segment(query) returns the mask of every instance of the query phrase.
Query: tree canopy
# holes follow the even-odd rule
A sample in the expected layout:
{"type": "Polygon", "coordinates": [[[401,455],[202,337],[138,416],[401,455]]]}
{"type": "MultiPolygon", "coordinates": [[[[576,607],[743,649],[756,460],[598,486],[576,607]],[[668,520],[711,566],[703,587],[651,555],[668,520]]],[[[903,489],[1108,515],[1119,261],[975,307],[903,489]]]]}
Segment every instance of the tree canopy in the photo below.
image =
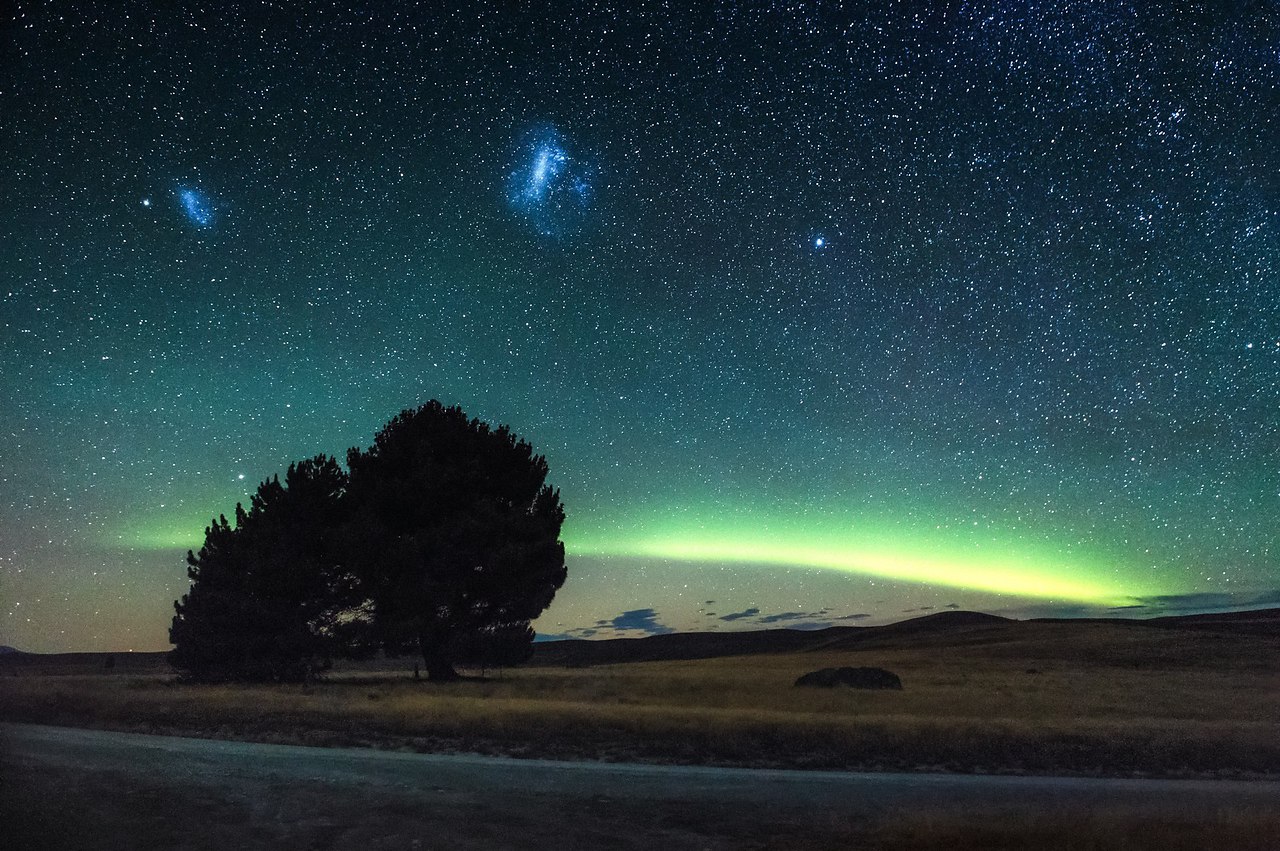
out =
{"type": "Polygon", "coordinates": [[[347,477],[335,459],[323,455],[289,466],[283,485],[277,476],[260,484],[247,510],[237,504],[234,527],[222,515],[206,529],[205,542],[198,554],[188,552],[188,574],[193,586],[176,605],[169,638],[175,646],[169,661],[196,679],[298,680],[326,667],[334,655],[348,651],[343,623],[360,603],[357,581],[338,557],[343,493],[347,477]]]}
{"type": "Polygon", "coordinates": [[[454,408],[432,402],[417,409],[403,411],[380,431],[369,449],[349,451],[349,499],[355,553],[361,554],[356,569],[372,602],[376,638],[388,652],[421,651],[430,680],[456,677],[449,656],[450,645],[462,636],[483,631],[521,630],[547,607],[566,578],[563,544],[557,539],[565,516],[558,491],[546,484],[547,462],[504,426],[494,429],[454,408]]]}
{"type": "Polygon", "coordinates": [[[289,466],[283,485],[277,477],[261,483],[247,511],[237,504],[234,526],[221,516],[206,529],[205,543],[198,554],[188,553],[190,591],[174,604],[171,663],[191,678],[202,679],[298,680],[309,677],[337,655],[359,655],[379,647],[391,654],[421,652],[430,680],[455,679],[454,662],[508,665],[528,657],[534,635],[529,623],[547,607],[566,578],[563,546],[558,537],[565,516],[558,491],[546,484],[547,462],[505,426],[495,428],[434,401],[416,409],[402,411],[375,436],[372,447],[348,451],[348,475],[333,458],[323,455],[289,466]]]}

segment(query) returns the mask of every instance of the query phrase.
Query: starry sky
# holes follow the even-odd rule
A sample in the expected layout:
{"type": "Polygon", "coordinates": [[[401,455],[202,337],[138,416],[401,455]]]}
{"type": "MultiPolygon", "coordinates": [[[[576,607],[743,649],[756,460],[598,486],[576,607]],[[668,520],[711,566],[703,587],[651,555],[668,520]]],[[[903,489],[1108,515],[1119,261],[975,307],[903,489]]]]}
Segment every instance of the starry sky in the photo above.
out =
{"type": "Polygon", "coordinates": [[[614,3],[340,4],[19,2],[0,21],[0,642],[32,651],[165,649],[172,601],[187,589],[183,553],[201,542],[204,526],[294,459],[365,445],[394,413],[434,398],[513,429],[546,455],[566,506],[569,581],[536,627],[543,636],[632,636],[673,631],[886,622],[949,606],[1018,615],[1148,614],[1280,603],[1280,3],[992,0],[880,3],[614,3]]]}

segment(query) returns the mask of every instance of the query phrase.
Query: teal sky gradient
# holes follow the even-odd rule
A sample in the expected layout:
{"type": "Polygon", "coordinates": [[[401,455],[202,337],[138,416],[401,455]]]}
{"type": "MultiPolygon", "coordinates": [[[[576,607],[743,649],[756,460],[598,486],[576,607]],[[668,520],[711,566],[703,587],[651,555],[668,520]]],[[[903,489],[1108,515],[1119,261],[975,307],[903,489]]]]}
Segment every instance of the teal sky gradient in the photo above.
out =
{"type": "Polygon", "coordinates": [[[301,11],[246,4],[199,9],[81,0],[51,8],[24,2],[0,36],[0,143],[6,164],[0,218],[0,642],[33,650],[164,648],[172,600],[186,589],[183,551],[199,545],[204,525],[292,461],[363,445],[396,412],[434,398],[511,428],[545,454],[568,511],[569,581],[538,630],[594,638],[658,630],[874,622],[950,605],[1027,614],[1152,613],[1270,601],[1280,584],[1280,148],[1274,143],[1280,84],[1275,4],[1221,11],[1172,3],[817,5],[486,4],[463,13],[325,5],[301,11]]]}

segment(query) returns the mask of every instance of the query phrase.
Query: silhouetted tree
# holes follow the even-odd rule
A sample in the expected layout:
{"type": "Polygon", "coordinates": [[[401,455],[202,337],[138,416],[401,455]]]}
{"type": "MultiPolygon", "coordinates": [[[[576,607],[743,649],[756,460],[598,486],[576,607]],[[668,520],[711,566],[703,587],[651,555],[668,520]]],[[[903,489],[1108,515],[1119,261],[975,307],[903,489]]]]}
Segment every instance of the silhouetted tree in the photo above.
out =
{"type": "Polygon", "coordinates": [[[564,515],[558,491],[544,483],[548,470],[545,460],[503,426],[496,429],[465,415],[462,410],[433,401],[415,410],[403,410],[378,433],[368,450],[351,449],[348,454],[349,545],[359,574],[372,604],[374,633],[389,653],[420,651],[429,680],[456,679],[452,655],[457,641],[486,630],[513,629],[532,641],[528,623],[547,607],[565,580],[564,547],[558,538],[564,515]]]}
{"type": "Polygon", "coordinates": [[[527,620],[513,624],[495,624],[456,636],[451,642],[448,651],[450,658],[463,665],[480,668],[482,673],[492,668],[511,667],[525,662],[532,656],[535,633],[527,620]]]}
{"type": "Polygon", "coordinates": [[[355,575],[344,567],[339,539],[346,475],[334,459],[323,455],[289,466],[283,485],[277,477],[260,484],[247,511],[237,504],[234,528],[223,515],[209,526],[199,554],[187,553],[192,589],[175,604],[176,613],[170,629],[171,663],[188,677],[203,680],[301,680],[326,667],[333,655],[348,652],[356,645],[360,627],[359,608],[361,597],[355,575]]]}

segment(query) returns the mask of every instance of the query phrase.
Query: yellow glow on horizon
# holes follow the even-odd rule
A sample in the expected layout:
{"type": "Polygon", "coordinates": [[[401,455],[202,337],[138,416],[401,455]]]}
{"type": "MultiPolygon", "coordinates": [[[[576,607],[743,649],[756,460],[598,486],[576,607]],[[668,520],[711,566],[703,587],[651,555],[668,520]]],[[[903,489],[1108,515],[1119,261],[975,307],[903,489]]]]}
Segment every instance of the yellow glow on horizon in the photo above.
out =
{"type": "MultiPolygon", "coordinates": [[[[736,518],[716,524],[683,516],[677,523],[653,517],[612,534],[574,534],[571,526],[563,536],[570,554],[578,556],[602,556],[836,571],[895,580],[1030,598],[1116,606],[1156,591],[1133,579],[1139,575],[1092,553],[1062,550],[1012,534],[989,530],[980,534],[961,529],[899,524],[880,518],[861,518],[851,530],[846,520],[833,529],[830,517],[816,523],[801,516],[736,518]]],[[[199,549],[209,519],[171,515],[138,526],[110,541],[113,545],[139,549],[199,549]]]]}
{"type": "Polygon", "coordinates": [[[939,545],[925,540],[903,539],[894,544],[882,538],[833,543],[813,536],[777,537],[745,531],[730,535],[699,535],[677,534],[608,542],[583,542],[568,548],[575,555],[642,557],[679,561],[729,563],[831,570],[911,582],[1026,597],[1108,605],[1129,601],[1140,589],[1121,587],[1120,582],[1097,578],[1108,571],[1088,563],[1064,564],[1061,560],[988,546],[983,548],[939,545]]]}

